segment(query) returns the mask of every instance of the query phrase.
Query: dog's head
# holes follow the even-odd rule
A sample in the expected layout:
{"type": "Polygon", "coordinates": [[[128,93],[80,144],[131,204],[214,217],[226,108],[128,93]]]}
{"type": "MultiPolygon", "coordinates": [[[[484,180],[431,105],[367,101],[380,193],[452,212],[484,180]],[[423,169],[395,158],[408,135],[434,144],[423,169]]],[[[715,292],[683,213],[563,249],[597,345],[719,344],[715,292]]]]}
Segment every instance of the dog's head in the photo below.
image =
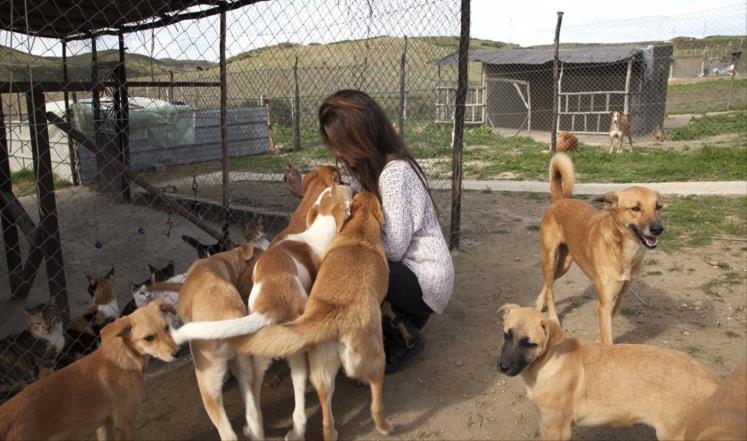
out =
{"type": "Polygon", "coordinates": [[[356,194],[353,199],[351,206],[351,219],[361,220],[366,219],[374,219],[378,224],[380,228],[384,223],[384,215],[379,201],[376,195],[370,192],[363,191],[356,194]]]}
{"type": "Polygon", "coordinates": [[[351,191],[349,186],[340,184],[332,184],[332,186],[324,190],[319,196],[315,203],[308,212],[306,223],[308,227],[315,221],[318,216],[330,216],[334,218],[339,233],[344,223],[350,217],[351,207],[351,191]]]}
{"type": "Polygon", "coordinates": [[[102,345],[111,345],[118,342],[122,343],[142,356],[152,356],[167,362],[174,361],[174,353],[179,349],[171,336],[168,315],[172,314],[176,315],[176,311],[173,306],[160,299],[156,299],[144,307],[138,309],[131,314],[121,318],[104,327],[101,331],[102,345]]]}
{"type": "Polygon", "coordinates": [[[309,197],[315,200],[323,190],[341,182],[341,176],[339,171],[336,167],[324,165],[317,168],[304,175],[303,180],[303,187],[304,199],[309,197]]]}
{"type": "Polygon", "coordinates": [[[619,225],[627,229],[640,241],[641,245],[649,249],[656,249],[658,236],[664,231],[660,216],[662,206],[660,194],[647,188],[635,186],[618,193],[609,193],[596,197],[594,201],[604,202],[615,220],[619,225]]]}
{"type": "Polygon", "coordinates": [[[502,323],[503,337],[503,344],[496,368],[505,375],[514,376],[518,374],[547,352],[549,348],[560,343],[564,337],[563,331],[559,323],[555,320],[549,319],[544,315],[532,308],[521,307],[515,304],[505,304],[498,309],[498,315],[502,323]]]}
{"type": "Polygon", "coordinates": [[[614,127],[618,127],[618,128],[624,125],[628,122],[628,117],[625,113],[618,111],[614,111],[610,113],[611,117],[611,123],[614,127]]]}

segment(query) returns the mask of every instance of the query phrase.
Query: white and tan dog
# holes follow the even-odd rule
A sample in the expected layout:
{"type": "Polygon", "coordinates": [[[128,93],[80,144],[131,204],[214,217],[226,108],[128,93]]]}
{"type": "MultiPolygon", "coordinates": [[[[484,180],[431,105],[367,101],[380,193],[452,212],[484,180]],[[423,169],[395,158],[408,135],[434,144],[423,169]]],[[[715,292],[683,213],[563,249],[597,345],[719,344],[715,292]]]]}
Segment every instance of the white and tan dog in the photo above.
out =
{"type": "Polygon", "coordinates": [[[353,199],[351,217],[329,247],[320,267],[317,279],[312,289],[306,309],[302,315],[290,323],[271,325],[250,336],[237,338],[234,342],[239,351],[249,354],[260,354],[273,357],[286,357],[308,350],[312,382],[317,391],[321,405],[323,420],[323,437],[326,441],[338,439],[331,405],[337,373],[341,364],[348,376],[369,383],[372,397],[371,413],[376,429],[383,434],[388,434],[393,428],[384,416],[382,403],[385,360],[382,335],[380,306],[387,292],[389,271],[381,236],[384,217],[377,197],[371,192],[359,192],[353,199]]]}
{"type": "Polygon", "coordinates": [[[611,122],[609,131],[610,145],[609,153],[613,153],[615,150],[614,144],[615,140],[619,140],[619,146],[618,153],[622,153],[623,149],[624,139],[626,137],[628,138],[631,150],[632,151],[633,147],[632,140],[630,119],[628,115],[622,112],[616,111],[611,112],[611,122]]]}
{"type": "Polygon", "coordinates": [[[680,440],[684,438],[687,422],[700,403],[713,394],[718,385],[718,378],[693,358],[682,352],[645,345],[633,344],[606,345],[565,337],[559,322],[531,308],[523,308],[513,304],[505,304],[497,312],[502,321],[504,340],[497,366],[498,370],[510,376],[521,374],[525,382],[528,396],[540,412],[541,436],[543,440],[570,440],[572,422],[580,426],[597,426],[602,425],[625,426],[642,423],[653,427],[659,440],[680,440]]]}
{"type": "MultiPolygon", "coordinates": [[[[308,294],[320,263],[328,246],[349,216],[351,199],[349,187],[334,183],[319,194],[307,214],[307,229],[299,233],[286,234],[280,241],[275,242],[258,258],[253,270],[253,284],[248,301],[249,316],[215,321],[194,321],[173,332],[174,339],[179,343],[190,340],[219,340],[252,333],[269,324],[287,322],[299,316],[304,310],[308,294]]],[[[295,393],[294,428],[286,437],[296,439],[304,438],[306,425],[305,402],[305,386],[308,370],[305,354],[294,354],[288,358],[295,393]]],[[[264,374],[273,359],[267,357],[253,357],[253,395],[257,408],[257,413],[247,414],[247,435],[257,439],[264,437],[259,410],[259,400],[264,374]]]]}
{"type": "Polygon", "coordinates": [[[143,390],[143,380],[148,358],[155,357],[167,362],[173,361],[173,353],[178,349],[169,332],[167,316],[176,312],[172,306],[157,299],[147,306],[104,327],[101,332],[102,344],[97,350],[64,368],[36,381],[0,407],[0,439],[17,441],[32,440],[55,440],[80,439],[96,430],[97,440],[135,440],[136,416],[143,390]]]}

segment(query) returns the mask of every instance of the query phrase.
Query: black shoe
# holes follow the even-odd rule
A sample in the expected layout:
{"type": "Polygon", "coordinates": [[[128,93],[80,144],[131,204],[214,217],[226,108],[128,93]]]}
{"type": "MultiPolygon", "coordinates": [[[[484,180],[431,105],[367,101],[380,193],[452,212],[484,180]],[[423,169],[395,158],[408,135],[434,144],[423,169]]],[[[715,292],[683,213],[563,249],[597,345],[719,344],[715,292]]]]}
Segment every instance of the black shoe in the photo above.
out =
{"type": "Polygon", "coordinates": [[[406,318],[398,316],[393,320],[384,319],[384,347],[386,359],[385,374],[391,374],[400,370],[412,358],[423,351],[425,347],[425,340],[419,329],[406,318]]]}

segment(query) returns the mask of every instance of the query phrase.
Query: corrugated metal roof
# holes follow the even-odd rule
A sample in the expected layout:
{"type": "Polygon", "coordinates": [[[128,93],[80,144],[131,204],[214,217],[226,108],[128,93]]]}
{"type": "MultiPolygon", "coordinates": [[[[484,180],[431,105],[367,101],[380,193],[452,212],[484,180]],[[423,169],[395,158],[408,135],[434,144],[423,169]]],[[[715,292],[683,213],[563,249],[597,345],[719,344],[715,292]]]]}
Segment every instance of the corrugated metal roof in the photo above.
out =
{"type": "MultiPolygon", "coordinates": [[[[633,46],[599,46],[568,49],[560,49],[559,58],[561,62],[573,64],[600,64],[621,62],[637,56],[641,56],[644,48],[633,46]]],[[[478,61],[488,64],[520,64],[539,65],[554,61],[554,48],[548,48],[536,49],[522,48],[520,49],[482,49],[470,51],[469,56],[470,61],[478,61]]],[[[457,51],[445,57],[434,61],[433,64],[442,65],[457,64],[457,51]]]]}

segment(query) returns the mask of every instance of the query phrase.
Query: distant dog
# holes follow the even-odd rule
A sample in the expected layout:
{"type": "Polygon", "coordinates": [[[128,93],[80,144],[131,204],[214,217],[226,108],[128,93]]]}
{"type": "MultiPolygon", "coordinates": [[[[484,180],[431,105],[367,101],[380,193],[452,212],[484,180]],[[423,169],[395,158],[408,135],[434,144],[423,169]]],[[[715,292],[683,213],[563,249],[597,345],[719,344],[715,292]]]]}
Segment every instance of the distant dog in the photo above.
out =
{"type": "Polygon", "coordinates": [[[173,307],[158,300],[145,307],[104,327],[101,332],[102,344],[97,350],[64,368],[36,381],[0,407],[0,439],[18,441],[79,439],[95,431],[98,440],[135,440],[136,417],[143,390],[144,372],[149,358],[153,356],[167,362],[173,361],[173,354],[178,348],[170,336],[167,314],[175,314],[173,307]]]}
{"type": "Polygon", "coordinates": [[[619,140],[619,148],[618,152],[621,153],[623,150],[624,137],[628,138],[631,150],[633,149],[630,120],[628,115],[618,111],[616,111],[611,113],[611,123],[609,131],[610,141],[610,148],[609,153],[613,153],[614,149],[614,141],[619,140]]]}
{"type": "Polygon", "coordinates": [[[234,342],[240,352],[275,357],[286,357],[308,349],[312,384],[317,389],[322,411],[324,440],[337,440],[337,435],[331,406],[336,376],[341,364],[348,376],[369,383],[372,397],[371,412],[375,426],[380,433],[389,434],[391,426],[384,416],[382,403],[385,360],[382,334],[380,305],[386,294],[388,282],[388,266],[381,237],[384,216],[376,195],[362,191],[353,198],[351,216],[330,246],[322,262],[303,314],[290,323],[271,325],[250,336],[236,338],[234,342]]]}
{"type": "Polygon", "coordinates": [[[706,399],[693,415],[687,427],[685,439],[701,441],[712,440],[747,440],[747,363],[743,359],[731,374],[722,381],[713,395],[706,399]]]}
{"type": "Polygon", "coordinates": [[[526,385],[528,397],[540,412],[541,436],[544,440],[571,440],[571,423],[582,426],[647,424],[655,429],[659,440],[683,440],[688,420],[700,403],[714,392],[718,386],[718,379],[705,367],[683,352],[636,344],[603,345],[565,337],[559,323],[530,308],[522,308],[517,305],[506,304],[497,311],[502,321],[504,340],[497,366],[498,370],[510,376],[521,373],[526,385]]]}
{"type": "Polygon", "coordinates": [[[556,152],[563,152],[578,151],[578,140],[574,134],[570,132],[564,131],[560,131],[557,138],[556,145],[556,152]]]}
{"type": "Polygon", "coordinates": [[[609,204],[607,209],[597,210],[585,202],[572,197],[574,178],[573,163],[567,155],[559,153],[552,158],[550,166],[551,196],[552,204],[543,217],[540,228],[544,285],[535,303],[536,310],[541,311],[547,304],[550,318],[558,319],[553,297],[553,282],[567,272],[574,260],[594,283],[598,298],[599,329],[598,336],[602,343],[612,344],[612,317],[619,307],[624,293],[639,273],[646,250],[656,248],[658,236],[664,231],[660,217],[661,203],[658,193],[643,187],[630,187],[618,193],[608,193],[595,199],[609,204]]]}
{"type": "Polygon", "coordinates": [[[652,133],[653,142],[656,143],[662,142],[666,141],[667,137],[665,132],[660,125],[656,127],[652,133]]]}

